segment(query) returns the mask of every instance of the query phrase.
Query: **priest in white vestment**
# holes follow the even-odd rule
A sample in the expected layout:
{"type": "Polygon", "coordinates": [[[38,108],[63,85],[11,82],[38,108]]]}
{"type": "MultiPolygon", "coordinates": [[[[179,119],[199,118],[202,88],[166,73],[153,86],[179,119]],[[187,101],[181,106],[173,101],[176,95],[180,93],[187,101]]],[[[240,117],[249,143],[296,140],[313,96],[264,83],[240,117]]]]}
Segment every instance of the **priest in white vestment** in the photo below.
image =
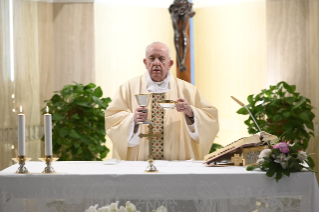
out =
{"type": "Polygon", "coordinates": [[[202,160],[209,151],[219,129],[217,109],[210,104],[200,93],[196,87],[189,83],[176,78],[171,75],[169,70],[173,64],[173,60],[171,60],[169,48],[165,44],[158,42],[150,44],[146,49],[146,57],[144,61],[147,72],[143,75],[132,79],[120,86],[119,90],[105,113],[105,124],[107,133],[113,142],[114,150],[114,157],[123,160],[147,160],[150,153],[149,148],[150,143],[148,139],[139,137],[140,133],[147,134],[149,129],[147,124],[139,125],[138,122],[144,121],[147,117],[151,120],[154,127],[154,133],[162,134],[162,137],[152,139],[152,153],[154,159],[175,160],[190,160],[188,159],[202,160]],[[140,107],[135,97],[136,94],[151,94],[151,99],[147,113],[143,112],[143,107],[140,107]],[[163,110],[156,102],[163,99],[170,100],[174,100],[178,102],[175,109],[167,110],[163,110]]]}

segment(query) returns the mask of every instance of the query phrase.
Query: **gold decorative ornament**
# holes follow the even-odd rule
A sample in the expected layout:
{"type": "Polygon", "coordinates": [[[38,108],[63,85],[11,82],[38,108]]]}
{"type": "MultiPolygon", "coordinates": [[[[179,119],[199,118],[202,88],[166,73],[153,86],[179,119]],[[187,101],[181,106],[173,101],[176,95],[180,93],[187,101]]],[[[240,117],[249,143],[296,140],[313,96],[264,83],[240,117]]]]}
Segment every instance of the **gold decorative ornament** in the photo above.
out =
{"type": "Polygon", "coordinates": [[[234,166],[240,166],[240,163],[244,162],[243,161],[243,159],[238,155],[240,154],[234,154],[234,157],[231,157],[231,162],[235,163],[234,164],[234,166]]]}
{"type": "Polygon", "coordinates": [[[153,133],[153,128],[154,128],[152,124],[149,124],[148,126],[149,130],[147,134],[140,133],[139,136],[141,138],[146,137],[149,141],[149,158],[148,162],[149,164],[144,172],[158,172],[158,171],[153,163],[154,163],[152,152],[152,139],[155,138],[161,138],[164,136],[161,134],[153,133]]]}

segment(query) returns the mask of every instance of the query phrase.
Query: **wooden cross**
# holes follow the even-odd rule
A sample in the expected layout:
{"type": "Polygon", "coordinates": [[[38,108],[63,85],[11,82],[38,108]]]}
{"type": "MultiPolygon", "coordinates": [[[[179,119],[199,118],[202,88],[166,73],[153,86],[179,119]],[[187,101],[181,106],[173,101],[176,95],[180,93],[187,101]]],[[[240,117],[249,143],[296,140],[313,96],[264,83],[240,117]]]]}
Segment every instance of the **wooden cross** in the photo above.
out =
{"type": "Polygon", "coordinates": [[[153,133],[153,128],[154,128],[152,124],[149,124],[148,126],[149,130],[147,134],[140,133],[139,136],[141,138],[146,137],[149,141],[149,159],[153,159],[152,150],[152,139],[155,138],[161,138],[164,136],[161,134],[157,133],[153,133]]]}
{"type": "Polygon", "coordinates": [[[240,166],[240,162],[241,164],[243,160],[239,155],[240,154],[234,154],[234,157],[231,157],[231,162],[233,162],[235,166],[240,166]]]}

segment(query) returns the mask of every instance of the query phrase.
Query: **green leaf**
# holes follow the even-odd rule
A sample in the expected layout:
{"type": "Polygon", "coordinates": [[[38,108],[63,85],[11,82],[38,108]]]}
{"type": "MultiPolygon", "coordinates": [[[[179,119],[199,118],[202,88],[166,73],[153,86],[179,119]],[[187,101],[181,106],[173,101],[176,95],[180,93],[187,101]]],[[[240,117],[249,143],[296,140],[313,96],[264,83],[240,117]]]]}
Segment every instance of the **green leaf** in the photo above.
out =
{"type": "Polygon", "coordinates": [[[91,141],[85,137],[83,135],[82,137],[81,135],[80,140],[87,145],[90,145],[91,143],[91,141]]]}
{"type": "Polygon", "coordinates": [[[96,148],[95,146],[90,146],[88,147],[91,152],[95,152],[96,148]]]}
{"type": "Polygon", "coordinates": [[[299,114],[299,118],[301,118],[301,119],[306,121],[310,121],[310,119],[307,112],[303,112],[299,114]]]}
{"type": "MultiPolygon", "coordinates": [[[[222,148],[223,146],[217,143],[213,143],[212,145],[209,153],[211,153],[217,150],[218,149],[222,148]]],[[[106,132],[105,131],[103,128],[104,131],[102,132],[106,132]]]]}
{"type": "Polygon", "coordinates": [[[80,146],[77,151],[77,154],[81,154],[83,151],[83,150],[80,146]]]}
{"type": "Polygon", "coordinates": [[[75,148],[79,148],[80,147],[80,143],[78,142],[74,142],[74,144],[75,148]]]}
{"type": "Polygon", "coordinates": [[[61,114],[56,112],[57,113],[53,113],[52,118],[52,120],[57,121],[64,119],[64,118],[61,114]]]}
{"type": "Polygon", "coordinates": [[[249,103],[253,103],[253,96],[255,95],[251,94],[253,95],[249,95],[247,98],[247,99],[249,103]]]}
{"type": "Polygon", "coordinates": [[[265,96],[268,97],[270,97],[272,95],[272,91],[269,91],[269,90],[265,92],[265,96]]]}
{"type": "Polygon", "coordinates": [[[295,102],[295,98],[293,97],[288,97],[284,100],[287,100],[285,101],[291,105],[295,102]]]}
{"type": "Polygon", "coordinates": [[[75,104],[78,105],[85,107],[91,107],[91,105],[87,102],[79,102],[75,104]]]}
{"type": "Polygon", "coordinates": [[[69,134],[69,130],[65,128],[60,128],[59,130],[59,134],[62,138],[63,137],[69,134]]]}
{"type": "Polygon", "coordinates": [[[290,171],[287,169],[283,169],[283,174],[289,177],[290,175],[290,171]]]}
{"type": "Polygon", "coordinates": [[[69,134],[72,138],[76,138],[76,139],[80,138],[80,135],[73,129],[72,129],[69,134]]]}
{"type": "Polygon", "coordinates": [[[286,118],[290,117],[291,113],[292,112],[287,111],[283,113],[283,116],[286,120],[286,118]]]}
{"type": "Polygon", "coordinates": [[[298,103],[295,103],[297,104],[293,106],[292,109],[293,110],[301,106],[304,102],[304,100],[299,101],[298,103]]]}
{"type": "Polygon", "coordinates": [[[279,169],[276,173],[276,177],[275,178],[277,183],[282,177],[282,171],[280,170],[279,169]]]}
{"type": "Polygon", "coordinates": [[[291,90],[292,92],[291,86],[290,86],[285,82],[283,82],[283,85],[286,90],[290,93],[292,93],[291,90]]]}
{"type": "Polygon", "coordinates": [[[75,119],[80,119],[80,116],[79,118],[78,113],[75,114],[70,118],[75,119]]]}
{"type": "Polygon", "coordinates": [[[301,93],[295,93],[293,94],[294,98],[298,98],[300,94],[301,93]]]}
{"type": "Polygon", "coordinates": [[[315,164],[312,158],[310,158],[312,157],[308,155],[308,156],[306,160],[307,163],[312,170],[315,166],[315,164]]]}
{"type": "Polygon", "coordinates": [[[296,86],[295,85],[291,85],[290,87],[291,89],[291,93],[295,92],[296,88],[296,86]]]}
{"type": "Polygon", "coordinates": [[[90,83],[83,88],[85,89],[89,89],[94,88],[97,86],[93,83],[90,83]]]}
{"type": "Polygon", "coordinates": [[[259,167],[258,165],[251,165],[253,166],[249,166],[245,169],[248,171],[252,171],[256,169],[256,168],[260,168],[259,167]]]}
{"type": "Polygon", "coordinates": [[[266,174],[267,177],[273,177],[274,173],[275,175],[275,170],[273,169],[269,169],[266,174]]]}
{"type": "Polygon", "coordinates": [[[237,111],[238,114],[247,115],[248,113],[247,109],[243,107],[241,108],[237,111]]]}
{"type": "Polygon", "coordinates": [[[68,90],[72,88],[74,86],[72,85],[67,85],[65,86],[64,86],[62,90],[68,90]]]}
{"type": "Polygon", "coordinates": [[[53,104],[57,102],[60,102],[61,100],[61,99],[60,95],[56,94],[51,98],[51,101],[53,104]]]}
{"type": "Polygon", "coordinates": [[[93,97],[94,102],[100,106],[104,107],[105,109],[106,107],[99,98],[98,98],[94,96],[93,97]]]}
{"type": "Polygon", "coordinates": [[[99,98],[103,96],[103,94],[102,90],[100,86],[99,86],[94,90],[93,95],[99,98]]]}

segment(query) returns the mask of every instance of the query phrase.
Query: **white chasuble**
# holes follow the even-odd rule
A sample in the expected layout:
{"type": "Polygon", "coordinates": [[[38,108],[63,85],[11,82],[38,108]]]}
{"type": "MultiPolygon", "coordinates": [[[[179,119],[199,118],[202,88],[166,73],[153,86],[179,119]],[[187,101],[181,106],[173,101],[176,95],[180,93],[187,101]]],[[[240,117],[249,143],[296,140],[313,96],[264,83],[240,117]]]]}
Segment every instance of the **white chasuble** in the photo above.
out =
{"type": "MultiPolygon", "coordinates": [[[[191,106],[197,123],[198,133],[198,142],[192,139],[188,132],[184,113],[179,112],[175,109],[168,110],[164,112],[164,129],[163,152],[164,160],[187,160],[192,159],[199,160],[203,160],[204,156],[209,153],[210,148],[219,129],[217,109],[210,104],[206,99],[202,97],[197,88],[189,83],[171,76],[170,82],[170,89],[165,94],[165,99],[170,100],[175,100],[179,98],[183,98],[187,100],[191,106]]],[[[148,160],[149,152],[149,142],[147,138],[141,138],[138,146],[130,147],[128,145],[130,130],[133,119],[135,109],[139,107],[134,94],[144,94],[151,93],[146,90],[147,81],[145,73],[144,75],[134,78],[121,85],[118,92],[105,112],[105,123],[106,131],[113,143],[114,149],[114,158],[122,160],[148,160]]],[[[140,125],[140,132],[146,134],[148,131],[147,125],[140,125]]],[[[150,100],[148,107],[149,120],[151,120],[151,110],[152,104],[150,100]]]]}

